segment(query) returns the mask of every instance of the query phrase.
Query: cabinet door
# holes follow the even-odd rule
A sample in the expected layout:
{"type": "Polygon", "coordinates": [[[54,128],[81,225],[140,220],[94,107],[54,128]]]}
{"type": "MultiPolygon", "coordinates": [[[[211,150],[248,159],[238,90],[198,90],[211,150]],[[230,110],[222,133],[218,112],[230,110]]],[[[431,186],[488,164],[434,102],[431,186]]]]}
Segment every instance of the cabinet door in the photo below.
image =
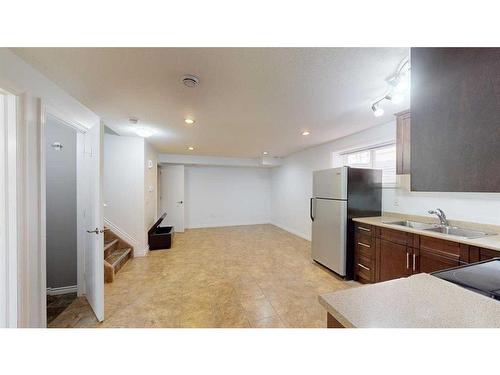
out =
{"type": "Polygon", "coordinates": [[[404,111],[396,114],[397,125],[396,132],[396,174],[410,174],[410,147],[411,149],[410,134],[411,130],[410,125],[410,111],[404,111]]]}
{"type": "Polygon", "coordinates": [[[488,249],[482,248],[480,248],[479,251],[479,260],[482,261],[490,259],[497,257],[500,257],[500,252],[488,249]]]}
{"type": "Polygon", "coordinates": [[[458,257],[450,257],[441,255],[434,252],[423,249],[416,250],[414,259],[415,263],[415,269],[414,273],[430,273],[443,270],[461,265],[461,263],[458,257]]]}
{"type": "Polygon", "coordinates": [[[377,244],[379,248],[379,281],[385,281],[411,275],[412,271],[411,264],[411,260],[412,256],[411,249],[404,245],[394,243],[381,239],[377,239],[377,244]]]}

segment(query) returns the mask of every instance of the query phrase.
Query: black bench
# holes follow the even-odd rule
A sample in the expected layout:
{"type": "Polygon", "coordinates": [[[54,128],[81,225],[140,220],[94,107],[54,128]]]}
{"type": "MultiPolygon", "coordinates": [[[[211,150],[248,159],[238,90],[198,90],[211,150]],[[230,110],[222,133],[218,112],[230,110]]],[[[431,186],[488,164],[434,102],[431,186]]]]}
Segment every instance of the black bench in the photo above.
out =
{"type": "Polygon", "coordinates": [[[166,213],[164,213],[151,228],[148,232],[148,239],[149,249],[151,250],[170,249],[172,245],[174,233],[174,227],[172,226],[161,227],[159,226],[163,220],[166,216],[166,213]]]}

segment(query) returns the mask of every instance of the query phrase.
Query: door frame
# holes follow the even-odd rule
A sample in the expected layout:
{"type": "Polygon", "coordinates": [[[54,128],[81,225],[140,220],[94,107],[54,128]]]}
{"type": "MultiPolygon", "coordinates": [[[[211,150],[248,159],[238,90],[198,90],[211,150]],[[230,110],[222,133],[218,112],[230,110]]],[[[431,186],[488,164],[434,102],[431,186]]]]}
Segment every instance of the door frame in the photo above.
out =
{"type": "Polygon", "coordinates": [[[0,274],[2,278],[0,285],[0,327],[7,327],[14,328],[18,326],[18,246],[18,200],[18,161],[17,152],[19,113],[19,101],[17,96],[0,88],[1,103],[0,114],[0,169],[2,175],[0,179],[0,211],[4,224],[0,229],[3,234],[0,245],[0,274]]]}
{"type": "Polygon", "coordinates": [[[63,123],[76,131],[77,174],[77,180],[76,184],[77,188],[77,295],[82,297],[85,293],[85,241],[86,221],[84,209],[88,199],[86,191],[83,187],[85,167],[84,159],[85,145],[85,136],[88,129],[79,122],[72,119],[67,115],[62,113],[52,106],[41,100],[40,129],[40,234],[40,262],[41,288],[41,311],[42,315],[41,320],[43,328],[47,326],[46,315],[46,299],[47,295],[46,274],[47,269],[46,256],[46,158],[45,145],[46,123],[48,115],[54,117],[63,123]]]}
{"type": "Polygon", "coordinates": [[[161,209],[162,213],[167,212],[167,217],[164,224],[168,223],[169,225],[173,225],[175,232],[179,232],[183,233],[186,228],[186,213],[185,209],[186,183],[186,166],[183,164],[164,164],[161,166],[162,170],[161,177],[162,179],[161,184],[162,194],[161,192],[162,201],[162,205],[161,209]],[[163,194],[163,190],[166,188],[167,184],[164,179],[166,175],[168,179],[168,168],[173,168],[175,167],[182,167],[183,173],[183,181],[182,196],[183,194],[182,203],[182,208],[183,212],[182,217],[182,231],[175,228],[175,223],[170,220],[168,216],[167,206],[168,202],[168,189],[166,194],[163,194]]]}

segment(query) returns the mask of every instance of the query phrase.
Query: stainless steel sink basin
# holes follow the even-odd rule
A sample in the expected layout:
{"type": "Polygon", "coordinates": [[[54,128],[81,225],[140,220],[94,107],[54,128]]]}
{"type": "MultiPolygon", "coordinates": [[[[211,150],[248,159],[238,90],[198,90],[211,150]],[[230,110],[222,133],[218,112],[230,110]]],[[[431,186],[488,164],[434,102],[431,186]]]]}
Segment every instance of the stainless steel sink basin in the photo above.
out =
{"type": "Polygon", "coordinates": [[[495,235],[493,234],[475,230],[459,228],[460,227],[444,226],[437,226],[433,228],[426,229],[424,230],[455,236],[469,238],[479,238],[491,235],[495,235]]]}
{"type": "Polygon", "coordinates": [[[383,222],[386,224],[396,225],[403,226],[416,229],[425,230],[430,229],[436,227],[436,225],[432,224],[425,223],[405,220],[406,221],[383,222]]]}

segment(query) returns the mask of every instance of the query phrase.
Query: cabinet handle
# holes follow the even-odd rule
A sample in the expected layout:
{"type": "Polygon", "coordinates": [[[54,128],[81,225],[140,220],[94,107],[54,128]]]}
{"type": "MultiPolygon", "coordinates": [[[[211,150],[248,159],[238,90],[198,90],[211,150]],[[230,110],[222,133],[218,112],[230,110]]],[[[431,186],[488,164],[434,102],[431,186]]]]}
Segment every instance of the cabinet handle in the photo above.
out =
{"type": "Polygon", "coordinates": [[[407,269],[411,268],[409,266],[410,259],[410,255],[408,251],[406,254],[407,255],[406,260],[406,267],[407,269]]]}
{"type": "Polygon", "coordinates": [[[370,248],[371,246],[370,245],[359,242],[358,241],[358,245],[360,245],[364,247],[370,248]]]}
{"type": "Polygon", "coordinates": [[[413,257],[413,266],[412,264],[413,271],[416,271],[416,255],[414,252],[413,257]]]}
{"type": "Polygon", "coordinates": [[[370,268],[367,267],[359,263],[358,262],[358,266],[368,271],[370,271],[370,268]]]}
{"type": "Polygon", "coordinates": [[[361,230],[369,232],[371,232],[371,230],[367,228],[359,226],[358,225],[358,229],[361,230]]]}

